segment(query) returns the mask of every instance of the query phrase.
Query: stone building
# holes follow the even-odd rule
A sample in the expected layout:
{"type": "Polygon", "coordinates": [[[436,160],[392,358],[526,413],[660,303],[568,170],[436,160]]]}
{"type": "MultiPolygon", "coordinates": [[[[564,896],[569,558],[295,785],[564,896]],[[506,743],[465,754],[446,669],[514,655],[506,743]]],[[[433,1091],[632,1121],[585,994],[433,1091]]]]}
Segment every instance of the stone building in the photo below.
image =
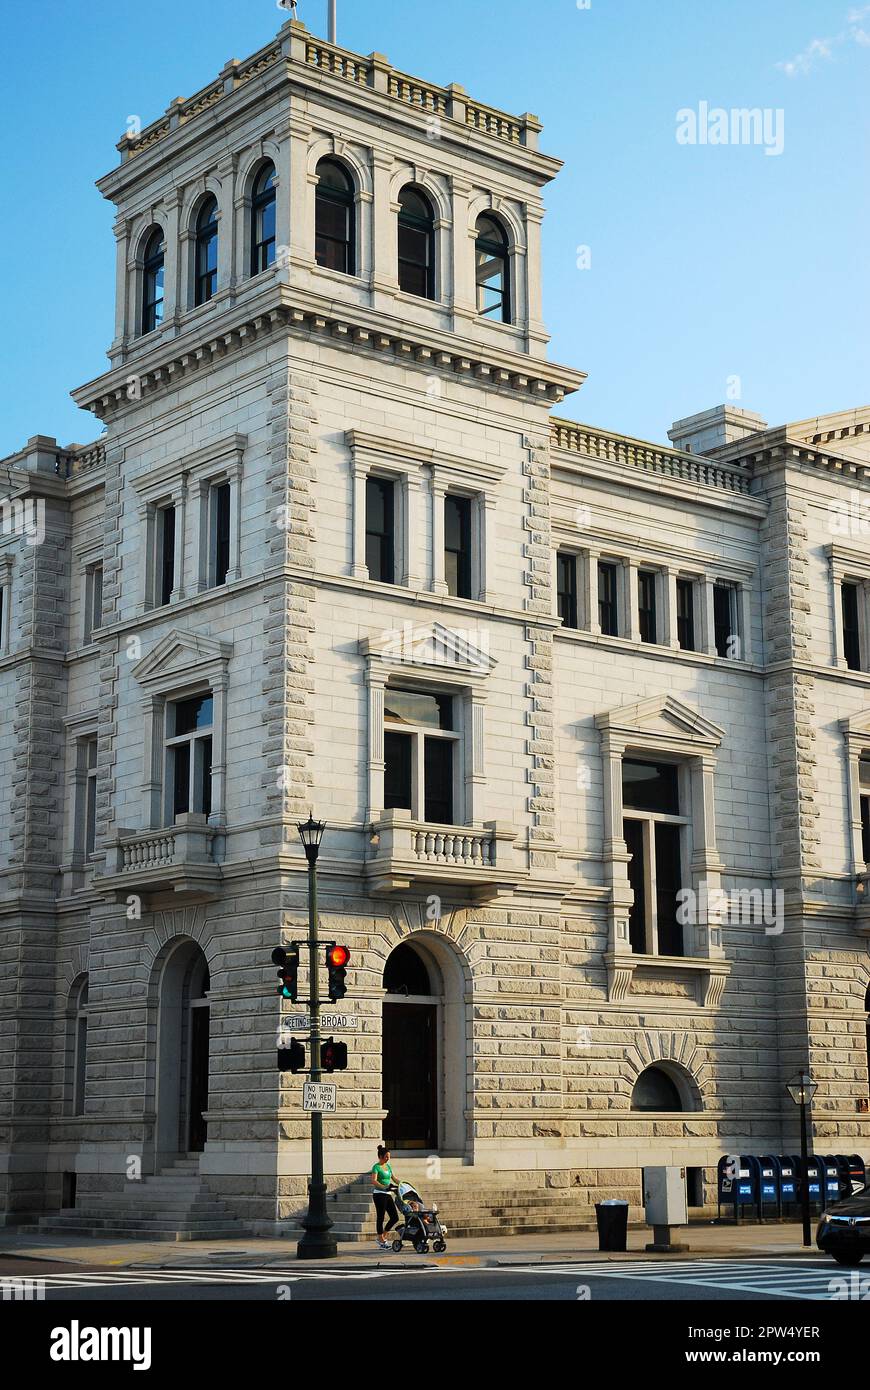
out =
{"type": "Polygon", "coordinates": [[[548,362],[541,304],[542,193],[561,166],[539,149],[539,124],[319,40],[291,20],[269,45],[119,144],[120,164],[97,185],[117,209],[116,322],[107,371],[72,393],[106,428],[96,444],[63,448],[41,435],[3,463],[0,550],[2,1177],[7,1222],[104,1220],[129,1230],[151,1200],[151,1226],[213,1233],[238,1219],[266,1231],[300,1210],[309,1158],[300,1080],[275,1066],[281,1011],[270,950],[305,935],[306,873],[297,827],[311,808],[328,823],[319,866],[322,937],[349,945],[349,1064],[325,1129],[329,1186],[341,1191],[369,1166],[381,1136],[458,1199],[464,1176],[534,1194],[527,1220],[577,1222],[602,1195],[637,1197],[644,1164],[686,1165],[693,1206],[712,1201],[711,1170],[722,1153],[793,1151],[796,1115],[784,1083],[808,1062],[819,1087],[811,1116],[819,1150],[870,1153],[867,1052],[870,822],[869,408],[777,428],[732,406],[677,423],[668,449],[553,416],[584,375],[548,362]]]}

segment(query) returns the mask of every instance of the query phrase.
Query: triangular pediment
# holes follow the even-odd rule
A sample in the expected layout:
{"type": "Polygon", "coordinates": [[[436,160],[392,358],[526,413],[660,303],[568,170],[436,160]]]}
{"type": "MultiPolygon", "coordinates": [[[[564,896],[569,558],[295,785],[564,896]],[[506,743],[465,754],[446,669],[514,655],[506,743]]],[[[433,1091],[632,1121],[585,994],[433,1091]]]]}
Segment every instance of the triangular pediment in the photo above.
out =
{"type": "Polygon", "coordinates": [[[652,742],[658,737],[664,742],[678,740],[709,748],[718,748],[725,736],[724,730],[707,719],[696,710],[671,694],[654,696],[642,701],[610,711],[597,717],[596,724],[600,730],[631,738],[632,733],[652,742]]]}
{"type": "Polygon", "coordinates": [[[139,683],[148,684],[167,681],[202,672],[203,668],[216,667],[227,662],[232,654],[232,645],[204,634],[174,629],[159,641],[154,648],[133,667],[132,674],[139,683]]]}
{"type": "Polygon", "coordinates": [[[870,711],[864,711],[840,721],[840,728],[847,737],[852,739],[865,740],[870,744],[870,711]]]}
{"type": "Polygon", "coordinates": [[[479,629],[472,632],[448,628],[435,622],[417,628],[408,623],[363,641],[362,648],[366,655],[391,664],[488,674],[496,665],[488,650],[488,633],[479,629]]]}

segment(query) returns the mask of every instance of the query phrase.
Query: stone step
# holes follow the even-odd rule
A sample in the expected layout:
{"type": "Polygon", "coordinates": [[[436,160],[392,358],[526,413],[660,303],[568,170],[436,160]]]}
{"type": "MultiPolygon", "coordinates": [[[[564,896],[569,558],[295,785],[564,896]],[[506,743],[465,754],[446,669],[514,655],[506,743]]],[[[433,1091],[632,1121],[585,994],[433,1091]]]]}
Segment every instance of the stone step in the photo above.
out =
{"type": "Polygon", "coordinates": [[[202,1230],[181,1230],[174,1227],[149,1229],[145,1230],[119,1225],[104,1227],[89,1225],[73,1226],[48,1222],[38,1227],[39,1233],[76,1235],[98,1238],[110,1236],[114,1239],[180,1241],[211,1241],[221,1239],[247,1238],[249,1229],[243,1223],[236,1226],[217,1226],[213,1224],[202,1230]]]}
{"type": "Polygon", "coordinates": [[[218,1227],[224,1228],[231,1225],[235,1228],[244,1225],[229,1216],[188,1219],[177,1223],[171,1215],[164,1217],[136,1217],[128,1213],[108,1215],[94,1213],[85,1210],[75,1215],[66,1216],[62,1214],[49,1219],[47,1224],[53,1228],[63,1225],[67,1229],[79,1229],[86,1226],[107,1230],[123,1226],[127,1229],[150,1230],[179,1229],[209,1231],[218,1227]]]}

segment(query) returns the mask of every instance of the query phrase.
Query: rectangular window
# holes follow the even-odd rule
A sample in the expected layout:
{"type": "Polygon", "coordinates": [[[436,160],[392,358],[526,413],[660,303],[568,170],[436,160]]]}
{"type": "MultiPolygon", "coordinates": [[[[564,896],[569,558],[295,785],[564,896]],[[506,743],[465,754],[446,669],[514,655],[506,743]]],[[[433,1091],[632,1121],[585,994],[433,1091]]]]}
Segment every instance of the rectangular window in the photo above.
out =
{"type": "Polygon", "coordinates": [[[865,865],[870,865],[870,758],[861,757],[859,765],[860,807],[862,847],[862,854],[865,865]]]}
{"type": "Polygon", "coordinates": [[[85,642],[89,642],[94,632],[101,628],[102,611],[103,568],[101,564],[88,566],[85,576],[85,609],[84,638],[85,642]]]}
{"type": "Polygon", "coordinates": [[[385,766],[384,799],[385,809],[408,809],[416,819],[432,824],[453,825],[456,813],[454,789],[459,738],[454,726],[454,697],[439,693],[432,694],[388,687],[385,692],[385,766]]]}
{"type": "Polygon", "coordinates": [[[451,825],[453,821],[453,760],[454,744],[451,740],[424,738],[424,753],[425,821],[432,824],[451,825]]]}
{"type": "Polygon", "coordinates": [[[167,801],[168,819],[171,824],[177,815],[194,812],[208,816],[211,810],[212,744],[213,702],[211,694],[171,703],[167,709],[167,801]]]}
{"type": "Polygon", "coordinates": [[[628,852],[631,857],[628,867],[628,878],[634,897],[629,916],[629,926],[630,944],[634,953],[647,954],[645,895],[646,869],[644,850],[644,830],[642,821],[626,820],[624,824],[624,836],[628,852]]]}
{"type": "Polygon", "coordinates": [[[85,811],[84,826],[84,850],[86,857],[94,853],[96,841],[97,759],[98,742],[95,736],[85,740],[85,788],[84,807],[85,811]]]}
{"type": "Polygon", "coordinates": [[[849,670],[862,670],[859,611],[859,588],[857,584],[844,582],[841,587],[843,642],[844,656],[849,670]]]}
{"type": "Polygon", "coordinates": [[[668,956],[683,956],[682,928],[677,919],[677,897],[681,886],[680,829],[676,825],[657,822],[655,826],[655,866],[658,954],[668,956]]]}
{"type": "Polygon", "coordinates": [[[678,770],[674,764],[654,764],[624,759],[623,764],[623,805],[627,808],[673,815],[679,815],[678,770]]]}
{"type": "Polygon", "coordinates": [[[695,595],[695,586],[694,581],[686,579],[677,579],[676,591],[677,599],[677,635],[679,648],[686,651],[695,651],[695,619],[694,615],[695,595]]]}
{"type": "Polygon", "coordinates": [[[412,764],[414,739],[412,735],[386,731],[384,737],[385,772],[384,789],[384,809],[404,809],[413,812],[413,779],[412,764]]]}
{"type": "Polygon", "coordinates": [[[577,570],[577,560],[575,555],[559,552],[557,556],[557,596],[558,614],[566,628],[578,629],[577,570]]]}
{"type": "Polygon", "coordinates": [[[155,520],[155,599],[158,606],[166,605],[170,602],[175,583],[175,506],[165,506],[157,509],[155,520]]]}
{"type": "Polygon", "coordinates": [[[715,645],[717,654],[721,657],[739,660],[739,640],[737,620],[737,591],[735,585],[718,580],[714,585],[713,599],[714,613],[715,645]]]}
{"type": "Polygon", "coordinates": [[[639,626],[641,641],[648,644],[655,644],[657,640],[656,585],[656,573],[641,570],[638,574],[638,606],[639,626]]]}
{"type": "Polygon", "coordinates": [[[619,636],[617,597],[617,565],[607,562],[598,562],[599,622],[602,634],[612,636],[619,636]]]}
{"type": "Polygon", "coordinates": [[[369,477],[366,481],[366,563],[370,579],[389,584],[395,583],[395,555],[394,532],[395,505],[395,485],[392,481],[377,477],[369,477]]]}
{"type": "Polygon", "coordinates": [[[445,578],[449,595],[471,599],[471,499],[448,494],[445,498],[445,578]]]}
{"type": "Polygon", "coordinates": [[[683,836],[688,833],[688,819],[680,814],[679,773],[677,765],[648,763],[625,758],[622,767],[624,819],[623,833],[629,855],[628,880],[634,896],[629,918],[629,932],[632,950],[637,953],[666,956],[682,956],[684,952],[683,932],[678,919],[678,895],[682,886],[683,836]]]}
{"type": "Polygon", "coordinates": [[[230,530],[231,490],[228,482],[211,486],[209,503],[211,527],[210,532],[210,566],[214,586],[225,584],[230,567],[230,530]]]}

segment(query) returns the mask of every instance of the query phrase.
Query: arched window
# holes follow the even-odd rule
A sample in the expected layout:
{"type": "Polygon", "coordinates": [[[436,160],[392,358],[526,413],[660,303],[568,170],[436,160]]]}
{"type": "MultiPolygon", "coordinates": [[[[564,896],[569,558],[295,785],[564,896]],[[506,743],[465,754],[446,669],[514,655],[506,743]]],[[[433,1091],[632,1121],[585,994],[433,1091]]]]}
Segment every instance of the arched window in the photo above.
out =
{"type": "Polygon", "coordinates": [[[418,189],[408,186],[399,194],[400,210],[398,220],[398,271],[399,289],[405,292],[430,299],[435,299],[435,281],[434,270],[435,252],[434,213],[428,200],[418,189]]]}
{"type": "Polygon", "coordinates": [[[421,956],[409,945],[401,943],[391,954],[387,961],[383,979],[383,985],[387,993],[427,997],[432,995],[433,991],[427,967],[421,956]]]}
{"type": "Polygon", "coordinates": [[[256,275],[271,266],[275,261],[276,223],[276,210],[275,167],[270,161],[262,166],[253,184],[251,204],[251,274],[256,275]]]}
{"type": "Polygon", "coordinates": [[[507,236],[500,223],[490,216],[484,215],[477,220],[475,251],[478,313],[483,317],[506,323],[511,322],[510,285],[507,236]]]}
{"type": "Polygon", "coordinates": [[[675,1112],[683,1111],[684,1106],[676,1083],[666,1071],[658,1067],[649,1067],[638,1077],[632,1094],[631,1107],[633,1111],[675,1112]]]}
{"type": "Polygon", "coordinates": [[[203,304],[210,300],[214,293],[217,285],[217,264],[218,242],[217,205],[216,199],[212,195],[203,203],[196,221],[196,241],[195,305],[203,304]]]}
{"type": "Polygon", "coordinates": [[[148,240],[145,247],[143,263],[142,326],[142,334],[152,331],[162,322],[164,298],[164,266],[165,246],[163,229],[155,228],[148,240]]]}
{"type": "Polygon", "coordinates": [[[350,275],[355,275],[355,207],[353,183],[344,167],[334,159],[324,158],[317,165],[318,182],[315,195],[315,257],[317,265],[350,275]]]}
{"type": "Polygon", "coordinates": [[[71,1113],[76,1116],[84,1114],[85,1104],[87,1061],[88,993],[88,976],[85,975],[75,982],[70,992],[68,1010],[68,1037],[71,1085],[69,1095],[71,1113]]]}

